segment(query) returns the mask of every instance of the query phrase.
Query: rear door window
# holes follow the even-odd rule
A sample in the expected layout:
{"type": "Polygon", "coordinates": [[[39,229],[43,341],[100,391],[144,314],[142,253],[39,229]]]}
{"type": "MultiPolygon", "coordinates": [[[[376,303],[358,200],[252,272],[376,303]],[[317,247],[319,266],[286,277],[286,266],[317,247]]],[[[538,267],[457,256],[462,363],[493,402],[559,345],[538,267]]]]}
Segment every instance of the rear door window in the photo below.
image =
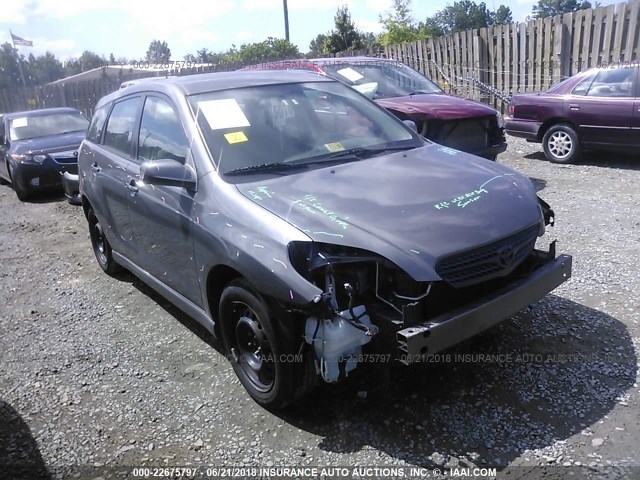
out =
{"type": "Polygon", "coordinates": [[[140,97],[129,98],[115,104],[112,110],[108,120],[104,138],[104,145],[113,149],[126,156],[130,156],[136,117],[141,99],[140,97]]]}

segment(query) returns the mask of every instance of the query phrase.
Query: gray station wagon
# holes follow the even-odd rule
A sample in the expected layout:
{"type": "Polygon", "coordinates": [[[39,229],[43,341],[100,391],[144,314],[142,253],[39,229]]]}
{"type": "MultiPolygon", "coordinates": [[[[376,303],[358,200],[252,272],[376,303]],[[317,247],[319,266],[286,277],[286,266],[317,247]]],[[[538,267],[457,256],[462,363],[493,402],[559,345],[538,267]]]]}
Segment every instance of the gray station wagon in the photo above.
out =
{"type": "Polygon", "coordinates": [[[282,407],[310,390],[318,378],[333,383],[349,375],[364,358],[378,358],[381,368],[391,360],[406,364],[418,362],[484,330],[544,296],[571,276],[571,256],[556,255],[554,242],[547,251],[535,248],[536,241],[553,222],[553,210],[538,197],[530,179],[501,165],[425,140],[400,120],[354,90],[330,78],[297,70],[206,74],[132,84],[100,100],[79,155],[79,187],[94,252],[101,269],[111,274],[124,266],[215,334],[220,335],[226,354],[243,385],[256,401],[270,408],[282,407]]]}

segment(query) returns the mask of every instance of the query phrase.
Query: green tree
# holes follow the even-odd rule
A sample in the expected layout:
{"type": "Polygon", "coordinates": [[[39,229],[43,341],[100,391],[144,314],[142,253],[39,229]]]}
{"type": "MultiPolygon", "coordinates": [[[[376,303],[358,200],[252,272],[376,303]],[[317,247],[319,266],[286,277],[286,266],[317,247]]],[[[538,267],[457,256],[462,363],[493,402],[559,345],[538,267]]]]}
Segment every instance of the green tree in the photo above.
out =
{"type": "Polygon", "coordinates": [[[328,35],[323,34],[319,34],[313,39],[312,39],[309,45],[309,51],[307,55],[310,58],[322,56],[328,53],[327,49],[328,35]]]}
{"type": "Polygon", "coordinates": [[[237,50],[234,45],[221,60],[223,64],[228,63],[232,63],[244,65],[249,65],[267,61],[271,61],[298,58],[301,56],[297,46],[284,39],[269,37],[263,42],[244,44],[237,50]]]}
{"type": "MultiPolygon", "coordinates": [[[[585,9],[593,8],[592,7],[591,3],[587,0],[580,2],[577,0],[538,0],[537,5],[533,5],[532,12],[534,18],[544,18],[549,16],[553,16],[585,9]]],[[[596,7],[600,5],[596,3],[596,7]]]]}
{"type": "Polygon", "coordinates": [[[165,41],[153,40],[150,44],[148,49],[146,53],[145,59],[150,62],[157,63],[165,63],[171,60],[171,51],[166,42],[165,41]]]}
{"type": "Polygon", "coordinates": [[[356,27],[353,21],[348,7],[345,5],[338,8],[334,18],[334,28],[326,34],[318,34],[310,43],[308,57],[313,57],[325,55],[332,55],[340,52],[361,49],[366,46],[366,34],[361,33],[356,27]]]}
{"type": "Polygon", "coordinates": [[[511,9],[508,6],[500,5],[495,13],[493,25],[505,25],[513,23],[513,18],[511,9]]]}
{"type": "Polygon", "coordinates": [[[65,62],[63,67],[65,77],[104,66],[107,62],[104,57],[93,52],[85,50],[79,58],[75,59],[71,59],[65,62]]]}
{"type": "Polygon", "coordinates": [[[471,0],[459,0],[447,5],[445,8],[437,12],[432,16],[427,18],[424,23],[420,23],[419,28],[422,33],[428,36],[438,36],[465,30],[483,28],[492,25],[500,25],[507,24],[512,22],[512,14],[511,10],[508,6],[500,5],[495,13],[488,9],[484,2],[476,3],[471,0]]]}
{"type": "Polygon", "coordinates": [[[436,37],[441,36],[445,34],[443,27],[436,16],[431,17],[427,17],[425,21],[418,24],[418,29],[420,33],[423,37],[436,37]]]}
{"type": "Polygon", "coordinates": [[[212,52],[205,48],[200,49],[194,54],[187,54],[184,58],[188,61],[194,61],[211,64],[221,69],[225,70],[237,68],[244,65],[250,65],[270,61],[298,58],[302,56],[297,46],[284,39],[269,37],[261,42],[242,44],[238,49],[234,44],[225,52],[212,52]]]}
{"type": "Polygon", "coordinates": [[[59,79],[64,76],[64,70],[61,62],[50,52],[46,52],[45,54],[36,57],[32,54],[30,54],[25,64],[23,64],[23,69],[27,83],[34,85],[42,85],[59,79]]]}
{"type": "Polygon", "coordinates": [[[375,47],[378,43],[378,38],[374,33],[368,32],[362,34],[362,41],[364,45],[364,48],[370,48],[375,47]]]}
{"type": "Polygon", "coordinates": [[[483,2],[477,4],[470,0],[459,0],[446,7],[435,15],[445,33],[449,33],[466,30],[486,27],[492,24],[494,19],[491,11],[487,8],[485,3],[483,2]]]}
{"type": "MultiPolygon", "coordinates": [[[[17,52],[9,42],[5,42],[0,47],[0,88],[5,88],[22,85],[17,58],[17,52]]],[[[21,62],[25,61],[24,56],[21,56],[21,62]]]]}
{"type": "Polygon", "coordinates": [[[325,44],[328,51],[334,54],[339,52],[360,49],[364,46],[361,33],[356,28],[348,8],[345,4],[344,6],[338,8],[334,18],[335,29],[330,34],[325,44]]]}
{"type": "Polygon", "coordinates": [[[205,48],[201,49],[196,52],[196,57],[199,62],[205,63],[209,62],[209,60],[210,52],[205,48]]]}
{"type": "Polygon", "coordinates": [[[233,61],[231,57],[238,52],[234,45],[226,52],[214,52],[210,51],[206,48],[198,49],[195,54],[188,54],[184,56],[184,60],[196,63],[207,63],[217,65],[222,65],[233,61]]]}
{"type": "Polygon", "coordinates": [[[411,0],[394,0],[393,5],[385,17],[380,16],[380,22],[383,26],[384,30],[378,41],[382,45],[390,45],[414,41],[426,37],[426,30],[420,28],[415,22],[411,15],[411,0]]]}

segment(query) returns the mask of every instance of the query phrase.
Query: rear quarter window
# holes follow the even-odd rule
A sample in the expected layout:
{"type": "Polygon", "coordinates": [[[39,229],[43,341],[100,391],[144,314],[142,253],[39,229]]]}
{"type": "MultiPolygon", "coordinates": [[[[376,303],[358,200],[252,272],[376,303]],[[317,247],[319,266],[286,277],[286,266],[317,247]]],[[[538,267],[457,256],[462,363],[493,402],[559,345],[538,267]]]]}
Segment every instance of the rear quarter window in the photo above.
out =
{"type": "Polygon", "coordinates": [[[574,87],[571,92],[572,95],[584,96],[587,92],[597,73],[592,73],[586,77],[577,84],[574,87]]]}
{"type": "Polygon", "coordinates": [[[88,140],[94,143],[99,143],[101,139],[105,124],[109,107],[111,105],[105,105],[97,110],[94,114],[86,137],[88,140]]]}

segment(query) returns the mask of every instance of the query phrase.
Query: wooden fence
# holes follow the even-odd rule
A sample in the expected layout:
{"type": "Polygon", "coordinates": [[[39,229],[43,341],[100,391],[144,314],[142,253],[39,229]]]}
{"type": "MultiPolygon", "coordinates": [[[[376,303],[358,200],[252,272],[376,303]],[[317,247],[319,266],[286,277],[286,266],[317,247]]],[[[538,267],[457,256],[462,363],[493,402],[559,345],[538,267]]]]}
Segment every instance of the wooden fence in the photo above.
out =
{"type": "Polygon", "coordinates": [[[435,80],[449,92],[484,101],[504,109],[505,105],[496,95],[487,93],[489,87],[507,96],[513,93],[544,90],[564,79],[588,68],[621,64],[639,63],[640,51],[640,1],[634,1],[519,23],[464,31],[445,36],[372,50],[342,53],[338,56],[350,56],[356,54],[384,57],[401,61],[435,80]]]}

